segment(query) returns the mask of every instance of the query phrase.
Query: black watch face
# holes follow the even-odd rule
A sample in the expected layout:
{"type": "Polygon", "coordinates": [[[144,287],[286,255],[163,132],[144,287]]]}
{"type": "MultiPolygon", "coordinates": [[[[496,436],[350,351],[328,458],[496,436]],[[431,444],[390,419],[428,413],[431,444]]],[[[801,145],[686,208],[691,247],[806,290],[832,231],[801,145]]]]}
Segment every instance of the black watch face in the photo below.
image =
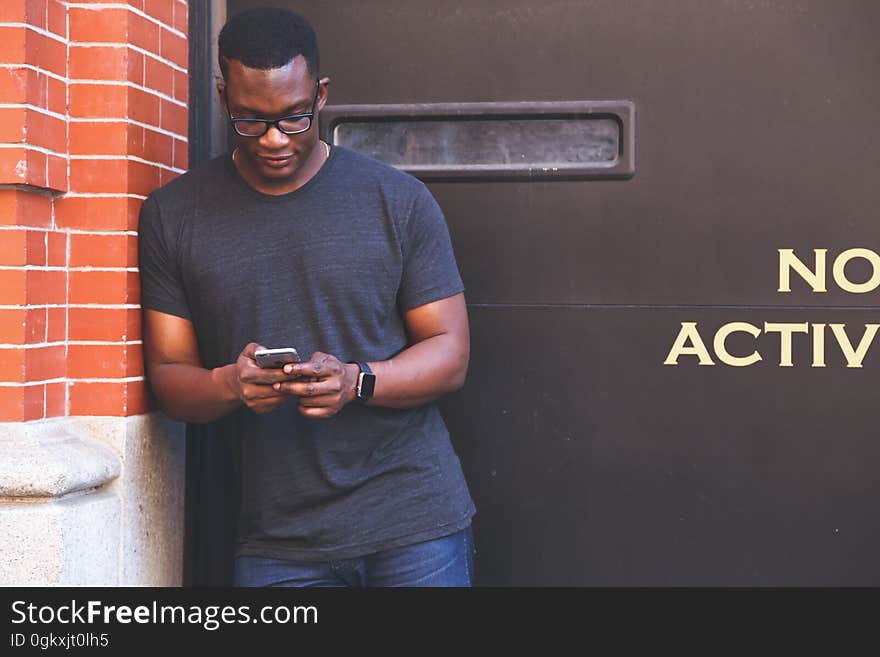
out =
{"type": "Polygon", "coordinates": [[[373,395],[375,383],[375,375],[371,374],[363,373],[361,377],[360,387],[358,397],[362,400],[370,399],[373,395]]]}

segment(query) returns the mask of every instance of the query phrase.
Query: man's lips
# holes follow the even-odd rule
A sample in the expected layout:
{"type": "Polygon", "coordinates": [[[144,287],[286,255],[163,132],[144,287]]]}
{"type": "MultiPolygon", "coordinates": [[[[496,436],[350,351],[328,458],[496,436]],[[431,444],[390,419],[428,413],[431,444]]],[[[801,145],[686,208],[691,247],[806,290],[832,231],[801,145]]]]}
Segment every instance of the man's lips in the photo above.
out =
{"type": "Polygon", "coordinates": [[[285,165],[289,162],[293,155],[286,155],[284,156],[259,156],[268,166],[275,167],[280,167],[285,165]]]}

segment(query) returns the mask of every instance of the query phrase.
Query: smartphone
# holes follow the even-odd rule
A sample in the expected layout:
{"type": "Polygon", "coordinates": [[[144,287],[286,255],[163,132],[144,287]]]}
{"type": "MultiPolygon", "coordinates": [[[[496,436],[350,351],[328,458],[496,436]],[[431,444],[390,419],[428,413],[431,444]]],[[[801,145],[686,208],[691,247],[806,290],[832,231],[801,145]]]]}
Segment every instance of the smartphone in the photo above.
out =
{"type": "Polygon", "coordinates": [[[301,361],[296,349],[290,347],[282,348],[268,349],[262,348],[255,351],[255,359],[259,367],[264,368],[280,368],[289,363],[296,363],[301,361]]]}

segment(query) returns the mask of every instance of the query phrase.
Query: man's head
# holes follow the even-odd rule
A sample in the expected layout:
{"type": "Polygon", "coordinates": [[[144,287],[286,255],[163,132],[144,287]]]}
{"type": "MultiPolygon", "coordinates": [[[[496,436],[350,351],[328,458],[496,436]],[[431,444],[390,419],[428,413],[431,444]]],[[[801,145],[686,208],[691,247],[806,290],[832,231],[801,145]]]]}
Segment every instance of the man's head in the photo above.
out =
{"type": "Polygon", "coordinates": [[[226,23],[219,35],[219,62],[223,78],[218,87],[222,103],[232,119],[276,119],[315,112],[310,124],[307,116],[269,126],[265,133],[260,135],[267,125],[254,122],[237,122],[238,166],[258,185],[279,188],[311,173],[322,154],[314,149],[318,144],[317,114],[326,102],[328,79],[319,79],[319,54],[315,33],[306,19],[299,15],[279,8],[259,7],[235,15],[226,23]],[[308,125],[307,131],[295,133],[308,125]]]}

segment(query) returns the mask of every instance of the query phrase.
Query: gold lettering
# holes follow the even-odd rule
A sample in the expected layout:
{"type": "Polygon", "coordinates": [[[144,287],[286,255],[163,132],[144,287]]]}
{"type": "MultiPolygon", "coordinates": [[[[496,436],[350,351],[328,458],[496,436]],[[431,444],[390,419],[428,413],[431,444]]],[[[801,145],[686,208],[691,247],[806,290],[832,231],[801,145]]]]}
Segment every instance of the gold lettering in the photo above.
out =
{"type": "Polygon", "coordinates": [[[854,350],[846,332],[844,324],[829,324],[847,361],[847,367],[852,368],[861,368],[865,355],[880,327],[880,324],[866,324],[864,333],[860,341],[858,348],[854,350]]]}
{"type": "Polygon", "coordinates": [[[789,367],[793,366],[791,354],[792,350],[792,333],[796,332],[801,333],[807,333],[809,330],[809,323],[771,323],[765,322],[764,329],[765,333],[780,332],[780,367],[789,367]]]}
{"type": "Polygon", "coordinates": [[[794,253],[793,249],[778,249],[779,257],[779,292],[791,292],[790,285],[790,272],[793,268],[812,288],[814,292],[827,292],[826,283],[826,259],[827,249],[814,249],[815,257],[815,271],[811,271],[794,253]]]}
{"type": "Polygon", "coordinates": [[[812,367],[826,367],[824,350],[825,330],[825,324],[821,323],[813,323],[813,360],[812,367]]]}
{"type": "Polygon", "coordinates": [[[715,334],[714,343],[714,350],[716,355],[720,361],[728,365],[741,367],[751,365],[761,360],[761,356],[756,350],[748,356],[742,357],[737,357],[730,354],[726,348],[726,339],[731,333],[740,331],[749,333],[756,338],[760,335],[761,329],[747,322],[732,322],[722,326],[715,334]]]}
{"type": "Polygon", "coordinates": [[[835,281],[840,288],[848,292],[857,294],[870,292],[880,287],[880,255],[868,249],[862,248],[854,248],[842,252],[835,260],[833,267],[833,276],[835,281]],[[872,274],[867,282],[860,284],[854,284],[847,279],[845,273],[845,266],[852,258],[863,258],[869,261],[872,267],[872,274]]]}
{"type": "Polygon", "coordinates": [[[665,365],[677,365],[679,356],[684,355],[696,355],[699,359],[699,365],[714,365],[706,347],[699,334],[695,322],[682,322],[680,331],[667,357],[664,362],[665,365]],[[686,341],[691,341],[691,346],[685,346],[686,341]]]}

